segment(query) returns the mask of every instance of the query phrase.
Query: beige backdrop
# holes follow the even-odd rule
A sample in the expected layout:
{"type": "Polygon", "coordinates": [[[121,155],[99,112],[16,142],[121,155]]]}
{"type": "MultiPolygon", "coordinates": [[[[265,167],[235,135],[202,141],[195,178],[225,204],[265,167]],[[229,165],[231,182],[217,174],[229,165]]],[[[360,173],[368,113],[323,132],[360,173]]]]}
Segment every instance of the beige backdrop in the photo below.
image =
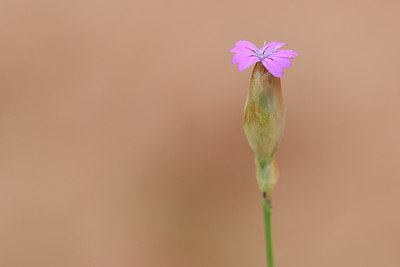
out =
{"type": "Polygon", "coordinates": [[[1,0],[0,9],[0,267],[265,267],[263,216],[253,168],[253,157],[242,130],[243,107],[252,69],[240,72],[230,63],[232,55],[228,52],[237,40],[246,39],[260,46],[266,39],[285,42],[300,55],[286,71],[282,81],[287,105],[287,126],[278,154],[281,176],[273,197],[273,219],[276,267],[400,267],[400,195],[400,155],[399,18],[400,2],[396,0],[370,1],[352,0],[252,1],[202,0],[107,1],[1,0]]]}

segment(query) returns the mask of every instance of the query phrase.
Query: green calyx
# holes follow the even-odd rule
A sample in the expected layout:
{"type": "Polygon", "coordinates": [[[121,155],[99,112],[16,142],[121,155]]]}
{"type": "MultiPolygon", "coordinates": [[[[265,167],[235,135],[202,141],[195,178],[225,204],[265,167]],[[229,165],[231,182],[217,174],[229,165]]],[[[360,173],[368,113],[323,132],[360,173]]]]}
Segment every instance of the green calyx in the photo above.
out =
{"type": "Polygon", "coordinates": [[[278,173],[274,153],[283,133],[285,121],[285,108],[283,100],[280,79],[275,77],[269,73],[261,63],[257,63],[254,67],[251,79],[248,96],[246,102],[244,112],[244,131],[249,143],[255,154],[256,161],[257,179],[261,192],[270,193],[278,178],[278,173]]]}

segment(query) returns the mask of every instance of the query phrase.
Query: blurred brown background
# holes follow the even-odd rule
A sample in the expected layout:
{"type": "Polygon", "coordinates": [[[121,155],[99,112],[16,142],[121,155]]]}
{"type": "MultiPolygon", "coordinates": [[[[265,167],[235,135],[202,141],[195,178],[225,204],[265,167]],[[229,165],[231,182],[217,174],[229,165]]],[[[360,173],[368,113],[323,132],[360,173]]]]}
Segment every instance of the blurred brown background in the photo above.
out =
{"type": "Polygon", "coordinates": [[[286,71],[282,81],[288,110],[286,131],[277,153],[282,177],[275,190],[273,219],[276,267],[395,267],[400,266],[399,160],[400,146],[400,89],[398,84],[400,27],[399,1],[316,1],[190,1],[180,0],[130,1],[99,1],[1,0],[0,8],[0,266],[5,267],[132,267],[265,267],[263,216],[253,168],[253,156],[242,131],[242,114],[251,71],[238,72],[230,62],[232,55],[228,52],[237,40],[246,39],[260,46],[265,41],[289,42],[288,48],[301,54],[286,71]]]}

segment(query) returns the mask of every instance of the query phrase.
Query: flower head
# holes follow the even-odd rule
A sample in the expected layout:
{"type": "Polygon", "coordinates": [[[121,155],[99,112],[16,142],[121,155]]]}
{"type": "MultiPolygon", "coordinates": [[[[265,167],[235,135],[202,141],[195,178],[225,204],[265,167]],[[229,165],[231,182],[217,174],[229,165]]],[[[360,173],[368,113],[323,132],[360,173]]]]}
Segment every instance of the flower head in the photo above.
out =
{"type": "Polygon", "coordinates": [[[291,66],[291,62],[290,59],[298,55],[297,53],[291,50],[277,50],[288,43],[281,43],[273,41],[267,44],[266,45],[264,41],[264,45],[260,50],[253,44],[247,41],[242,40],[235,43],[235,47],[229,51],[235,54],[232,59],[232,64],[238,64],[238,70],[240,71],[244,70],[253,64],[257,62],[261,62],[268,71],[274,76],[280,78],[283,74],[283,68],[287,68],[291,66]]]}

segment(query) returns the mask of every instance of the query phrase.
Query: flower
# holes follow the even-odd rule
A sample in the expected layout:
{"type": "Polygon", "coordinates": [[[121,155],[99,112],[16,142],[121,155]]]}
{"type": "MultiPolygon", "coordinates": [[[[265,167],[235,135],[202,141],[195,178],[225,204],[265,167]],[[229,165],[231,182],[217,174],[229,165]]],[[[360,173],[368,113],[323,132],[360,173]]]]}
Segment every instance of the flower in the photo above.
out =
{"type": "Polygon", "coordinates": [[[281,43],[273,41],[267,44],[264,41],[264,45],[260,50],[253,44],[244,40],[242,40],[235,43],[235,47],[229,51],[235,54],[232,59],[232,64],[238,64],[238,70],[243,71],[254,63],[261,62],[268,71],[274,76],[278,78],[283,77],[283,68],[287,68],[291,66],[291,59],[298,55],[297,53],[291,50],[277,50],[282,47],[288,44],[286,43],[281,43]]]}

